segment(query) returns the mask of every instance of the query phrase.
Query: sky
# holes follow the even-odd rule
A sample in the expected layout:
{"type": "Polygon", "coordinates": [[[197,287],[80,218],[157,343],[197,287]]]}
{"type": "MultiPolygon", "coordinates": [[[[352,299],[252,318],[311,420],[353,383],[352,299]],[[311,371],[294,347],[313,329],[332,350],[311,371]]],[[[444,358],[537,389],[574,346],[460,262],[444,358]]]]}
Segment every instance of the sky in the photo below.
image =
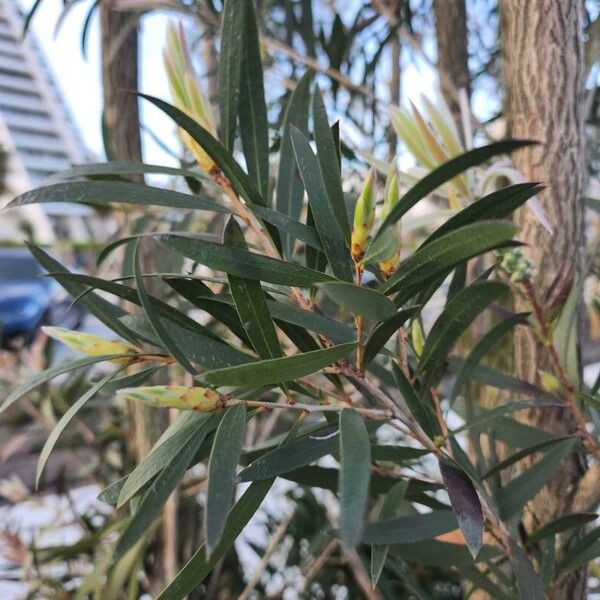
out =
{"type": "MultiPolygon", "coordinates": [[[[76,3],[55,36],[55,27],[63,5],[62,0],[43,0],[32,22],[32,28],[44,52],[87,147],[99,159],[104,159],[101,131],[101,93],[99,51],[99,15],[94,16],[89,33],[87,58],[83,57],[80,44],[80,34],[82,26],[93,0],[82,0],[76,3]]],[[[168,15],[158,12],[143,17],[141,27],[141,52],[144,58],[141,62],[141,72],[140,91],[168,99],[167,82],[164,73],[161,54],[168,15]]],[[[142,101],[142,121],[149,126],[172,147],[177,148],[173,133],[174,129],[169,119],[152,106],[145,106],[142,101]]],[[[144,141],[145,162],[173,165],[175,161],[146,135],[144,141]]],[[[32,3],[31,0],[22,0],[21,4],[26,11],[32,3]]]]}

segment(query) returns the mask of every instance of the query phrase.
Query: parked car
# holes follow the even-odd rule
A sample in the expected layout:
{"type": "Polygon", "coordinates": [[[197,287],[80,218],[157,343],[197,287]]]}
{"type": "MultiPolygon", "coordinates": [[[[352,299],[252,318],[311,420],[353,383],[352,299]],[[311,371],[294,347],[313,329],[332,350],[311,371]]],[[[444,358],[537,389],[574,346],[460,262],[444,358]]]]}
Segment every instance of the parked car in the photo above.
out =
{"type": "Polygon", "coordinates": [[[0,248],[0,340],[3,346],[16,338],[23,338],[26,343],[32,342],[42,325],[60,325],[73,329],[79,326],[83,318],[83,308],[75,305],[71,308],[71,298],[56,281],[49,277],[45,277],[45,272],[28,250],[20,248],[0,248]]]}

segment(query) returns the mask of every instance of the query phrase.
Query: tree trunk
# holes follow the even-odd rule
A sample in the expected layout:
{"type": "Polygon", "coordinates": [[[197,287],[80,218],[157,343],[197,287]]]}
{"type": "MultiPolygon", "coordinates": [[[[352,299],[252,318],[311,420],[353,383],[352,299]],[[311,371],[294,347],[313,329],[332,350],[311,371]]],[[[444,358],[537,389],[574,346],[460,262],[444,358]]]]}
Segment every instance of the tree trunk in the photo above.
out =
{"type": "MultiPolygon", "coordinates": [[[[142,157],[138,97],[133,92],[138,90],[138,14],[114,10],[112,0],[103,0],[100,4],[103,103],[104,107],[103,118],[106,149],[109,159],[142,162],[142,157]]],[[[163,522],[149,547],[152,556],[152,571],[149,575],[153,593],[157,593],[176,575],[177,539],[176,517],[177,509],[175,493],[168,501],[165,507],[163,522]]],[[[132,403],[131,410],[133,436],[129,450],[134,460],[139,463],[147,454],[169,424],[169,412],[146,406],[141,403],[132,403]]],[[[149,252],[142,252],[141,261],[146,272],[154,269],[154,258],[149,252]]],[[[137,181],[143,182],[141,175],[137,181]]]]}
{"type": "MultiPolygon", "coordinates": [[[[550,234],[526,206],[515,215],[520,229],[519,239],[526,243],[525,252],[534,266],[534,288],[544,310],[565,298],[573,282],[581,275],[583,238],[581,201],[585,172],[585,153],[583,123],[583,3],[579,0],[501,0],[501,38],[503,53],[503,73],[506,93],[505,110],[509,137],[539,140],[540,145],[517,152],[514,157],[515,164],[528,181],[542,181],[549,187],[538,196],[555,233],[550,234]]],[[[574,455],[565,461],[549,483],[529,504],[523,523],[528,531],[570,511],[570,490],[581,477],[584,469],[582,457],[574,455]]],[[[530,330],[521,327],[515,337],[515,360],[519,376],[531,382],[538,381],[538,369],[551,370],[546,351],[536,340],[530,330]]],[[[561,435],[575,431],[566,411],[548,410],[534,410],[525,418],[528,424],[561,435]]],[[[586,570],[582,569],[562,579],[555,585],[550,597],[557,600],[586,597],[586,570]]]]}
{"type": "Polygon", "coordinates": [[[437,65],[442,93],[449,106],[459,131],[463,131],[460,106],[458,93],[463,88],[470,98],[471,81],[468,63],[468,39],[466,5],[465,0],[435,0],[434,5],[436,35],[437,41],[437,65]]]}

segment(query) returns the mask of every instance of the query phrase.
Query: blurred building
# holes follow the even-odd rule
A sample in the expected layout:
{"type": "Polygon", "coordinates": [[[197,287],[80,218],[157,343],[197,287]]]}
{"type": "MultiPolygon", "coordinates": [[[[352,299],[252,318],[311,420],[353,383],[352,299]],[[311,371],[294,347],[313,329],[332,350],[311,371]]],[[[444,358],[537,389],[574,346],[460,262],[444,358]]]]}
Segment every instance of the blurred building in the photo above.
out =
{"type": "MultiPolygon", "coordinates": [[[[15,196],[41,184],[50,176],[75,164],[86,162],[86,151],[56,82],[32,31],[23,39],[23,16],[17,0],[0,0],[0,147],[6,155],[4,184],[0,196],[0,207],[15,196]]],[[[94,237],[95,213],[89,207],[59,203],[49,203],[13,209],[0,213],[0,242],[17,241],[29,236],[41,243],[51,243],[57,238],[66,238],[75,242],[84,242],[94,237]]]]}

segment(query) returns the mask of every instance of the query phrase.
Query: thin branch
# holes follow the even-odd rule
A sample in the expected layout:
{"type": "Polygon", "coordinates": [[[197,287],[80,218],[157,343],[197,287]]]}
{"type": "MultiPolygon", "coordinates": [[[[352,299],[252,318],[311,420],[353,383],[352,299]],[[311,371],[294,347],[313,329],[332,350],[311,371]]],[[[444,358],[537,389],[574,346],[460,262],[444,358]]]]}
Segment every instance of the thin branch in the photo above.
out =
{"type": "Polygon", "coordinates": [[[271,537],[260,562],[254,574],[238,598],[238,600],[248,600],[255,587],[260,581],[262,575],[267,567],[271,557],[277,548],[286,531],[289,524],[294,514],[292,511],[279,525],[271,537]]]}

